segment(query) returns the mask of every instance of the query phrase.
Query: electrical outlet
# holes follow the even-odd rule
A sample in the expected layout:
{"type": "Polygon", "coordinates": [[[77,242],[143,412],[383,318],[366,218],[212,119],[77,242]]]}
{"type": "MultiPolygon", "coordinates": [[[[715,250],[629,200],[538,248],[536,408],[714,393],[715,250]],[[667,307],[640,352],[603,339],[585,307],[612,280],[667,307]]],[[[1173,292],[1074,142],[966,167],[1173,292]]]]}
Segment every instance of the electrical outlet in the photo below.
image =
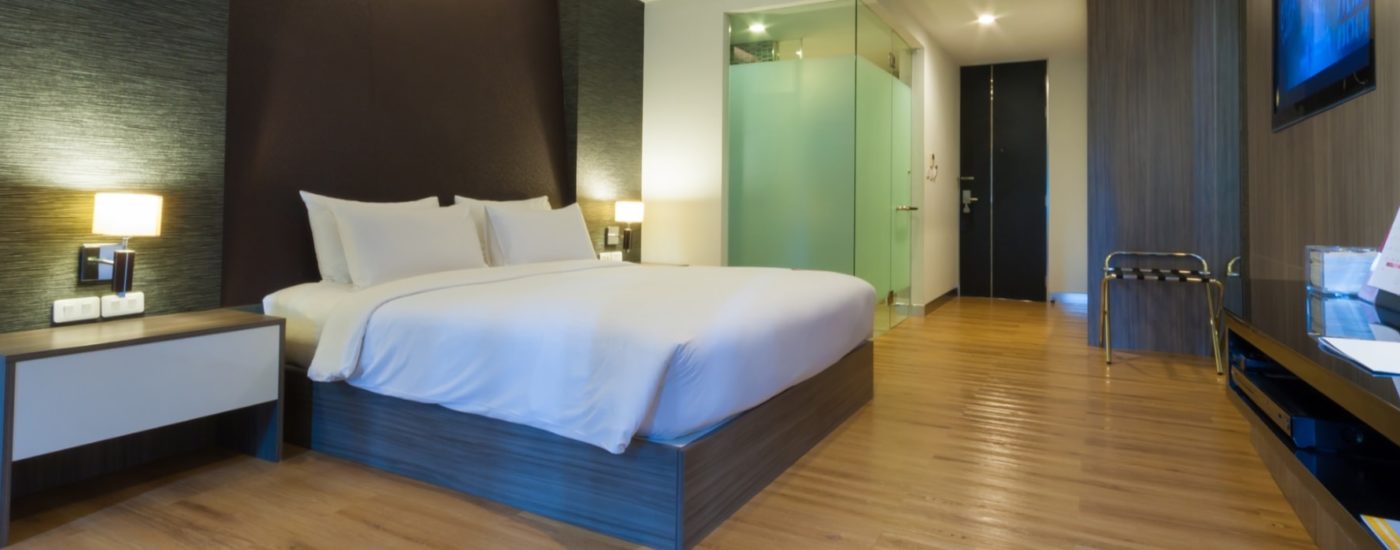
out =
{"type": "Polygon", "coordinates": [[[103,318],[109,318],[122,317],[141,314],[145,309],[143,292],[127,292],[124,297],[108,295],[101,298],[101,314],[103,318]]]}
{"type": "Polygon", "coordinates": [[[64,324],[96,319],[100,317],[101,301],[96,297],[57,300],[53,304],[53,323],[58,324],[64,324]]]}

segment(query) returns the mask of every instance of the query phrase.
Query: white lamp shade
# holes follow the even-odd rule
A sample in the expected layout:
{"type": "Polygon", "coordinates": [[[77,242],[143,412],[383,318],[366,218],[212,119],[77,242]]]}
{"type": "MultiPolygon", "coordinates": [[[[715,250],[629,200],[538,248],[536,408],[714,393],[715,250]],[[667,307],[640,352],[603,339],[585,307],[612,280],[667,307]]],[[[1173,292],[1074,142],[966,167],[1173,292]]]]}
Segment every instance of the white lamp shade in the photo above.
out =
{"type": "Polygon", "coordinates": [[[644,218],[644,203],[639,201],[619,201],[615,203],[615,221],[622,223],[642,223],[644,218]]]}
{"type": "Polygon", "coordinates": [[[163,197],[156,195],[120,193],[97,193],[95,198],[92,230],[94,234],[122,237],[152,237],[161,235],[163,197]]]}

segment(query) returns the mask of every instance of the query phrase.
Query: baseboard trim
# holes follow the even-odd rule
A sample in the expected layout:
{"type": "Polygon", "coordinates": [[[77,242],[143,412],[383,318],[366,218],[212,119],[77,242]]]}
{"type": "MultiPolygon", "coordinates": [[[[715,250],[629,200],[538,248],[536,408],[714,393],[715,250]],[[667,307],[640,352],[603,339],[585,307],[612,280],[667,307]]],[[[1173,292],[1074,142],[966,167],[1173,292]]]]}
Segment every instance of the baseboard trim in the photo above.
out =
{"type": "Polygon", "coordinates": [[[933,300],[921,305],[901,305],[897,306],[900,313],[906,316],[926,316],[942,306],[956,298],[958,295],[958,289],[954,288],[933,300]]]}
{"type": "Polygon", "coordinates": [[[1051,293],[1049,297],[1049,301],[1051,305],[1057,305],[1061,303],[1079,305],[1088,305],[1088,297],[1087,293],[1071,292],[1058,292],[1056,293],[1051,293]]]}
{"type": "Polygon", "coordinates": [[[926,316],[946,304],[956,299],[959,295],[959,289],[955,287],[955,288],[949,290],[941,296],[926,304],[924,308],[924,315],[926,316]]]}

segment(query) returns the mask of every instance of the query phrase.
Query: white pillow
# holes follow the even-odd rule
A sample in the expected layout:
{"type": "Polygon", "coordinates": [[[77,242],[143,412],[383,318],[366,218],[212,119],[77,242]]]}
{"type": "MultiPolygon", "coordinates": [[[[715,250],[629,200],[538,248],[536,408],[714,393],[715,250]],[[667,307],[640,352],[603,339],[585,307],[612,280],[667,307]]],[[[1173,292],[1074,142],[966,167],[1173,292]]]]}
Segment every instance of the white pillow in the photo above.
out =
{"type": "Polygon", "coordinates": [[[498,265],[516,265],[543,262],[597,258],[580,208],[577,203],[558,210],[538,211],[488,205],[485,208],[495,243],[502,254],[497,257],[498,265]]]}
{"type": "Polygon", "coordinates": [[[350,284],[351,279],[346,262],[346,257],[336,223],[335,209],[345,205],[373,208],[396,209],[414,209],[437,208],[439,204],[437,197],[429,197],[417,201],[393,203],[372,203],[333,198],[302,191],[300,194],[306,206],[311,227],[314,247],[321,276],[324,281],[350,284]]]}
{"type": "Polygon", "coordinates": [[[489,265],[503,265],[496,259],[500,257],[500,251],[494,244],[494,240],[491,235],[490,225],[487,223],[486,206],[491,206],[515,208],[538,211],[549,211],[552,207],[547,196],[543,196],[525,200],[511,201],[495,201],[475,199],[456,195],[454,205],[467,209],[476,225],[477,233],[480,238],[489,265]]]}
{"type": "Polygon", "coordinates": [[[360,289],[399,279],[437,272],[486,267],[474,226],[461,209],[452,208],[414,209],[391,209],[344,206],[336,209],[335,216],[346,255],[347,265],[354,285],[360,289]]]}

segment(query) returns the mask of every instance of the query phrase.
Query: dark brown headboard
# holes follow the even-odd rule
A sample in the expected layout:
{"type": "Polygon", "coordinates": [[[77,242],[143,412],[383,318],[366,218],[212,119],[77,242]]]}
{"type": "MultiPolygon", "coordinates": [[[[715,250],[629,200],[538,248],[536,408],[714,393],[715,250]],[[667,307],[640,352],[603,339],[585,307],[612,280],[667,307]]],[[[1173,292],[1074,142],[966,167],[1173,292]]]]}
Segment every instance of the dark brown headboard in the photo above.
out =
{"type": "Polygon", "coordinates": [[[359,200],[389,201],[458,194],[497,200],[548,195],[556,207],[574,201],[573,177],[566,168],[558,9],[556,0],[300,0],[288,2],[231,2],[223,279],[222,300],[225,305],[251,304],[277,289],[319,278],[300,190],[359,200]]]}

